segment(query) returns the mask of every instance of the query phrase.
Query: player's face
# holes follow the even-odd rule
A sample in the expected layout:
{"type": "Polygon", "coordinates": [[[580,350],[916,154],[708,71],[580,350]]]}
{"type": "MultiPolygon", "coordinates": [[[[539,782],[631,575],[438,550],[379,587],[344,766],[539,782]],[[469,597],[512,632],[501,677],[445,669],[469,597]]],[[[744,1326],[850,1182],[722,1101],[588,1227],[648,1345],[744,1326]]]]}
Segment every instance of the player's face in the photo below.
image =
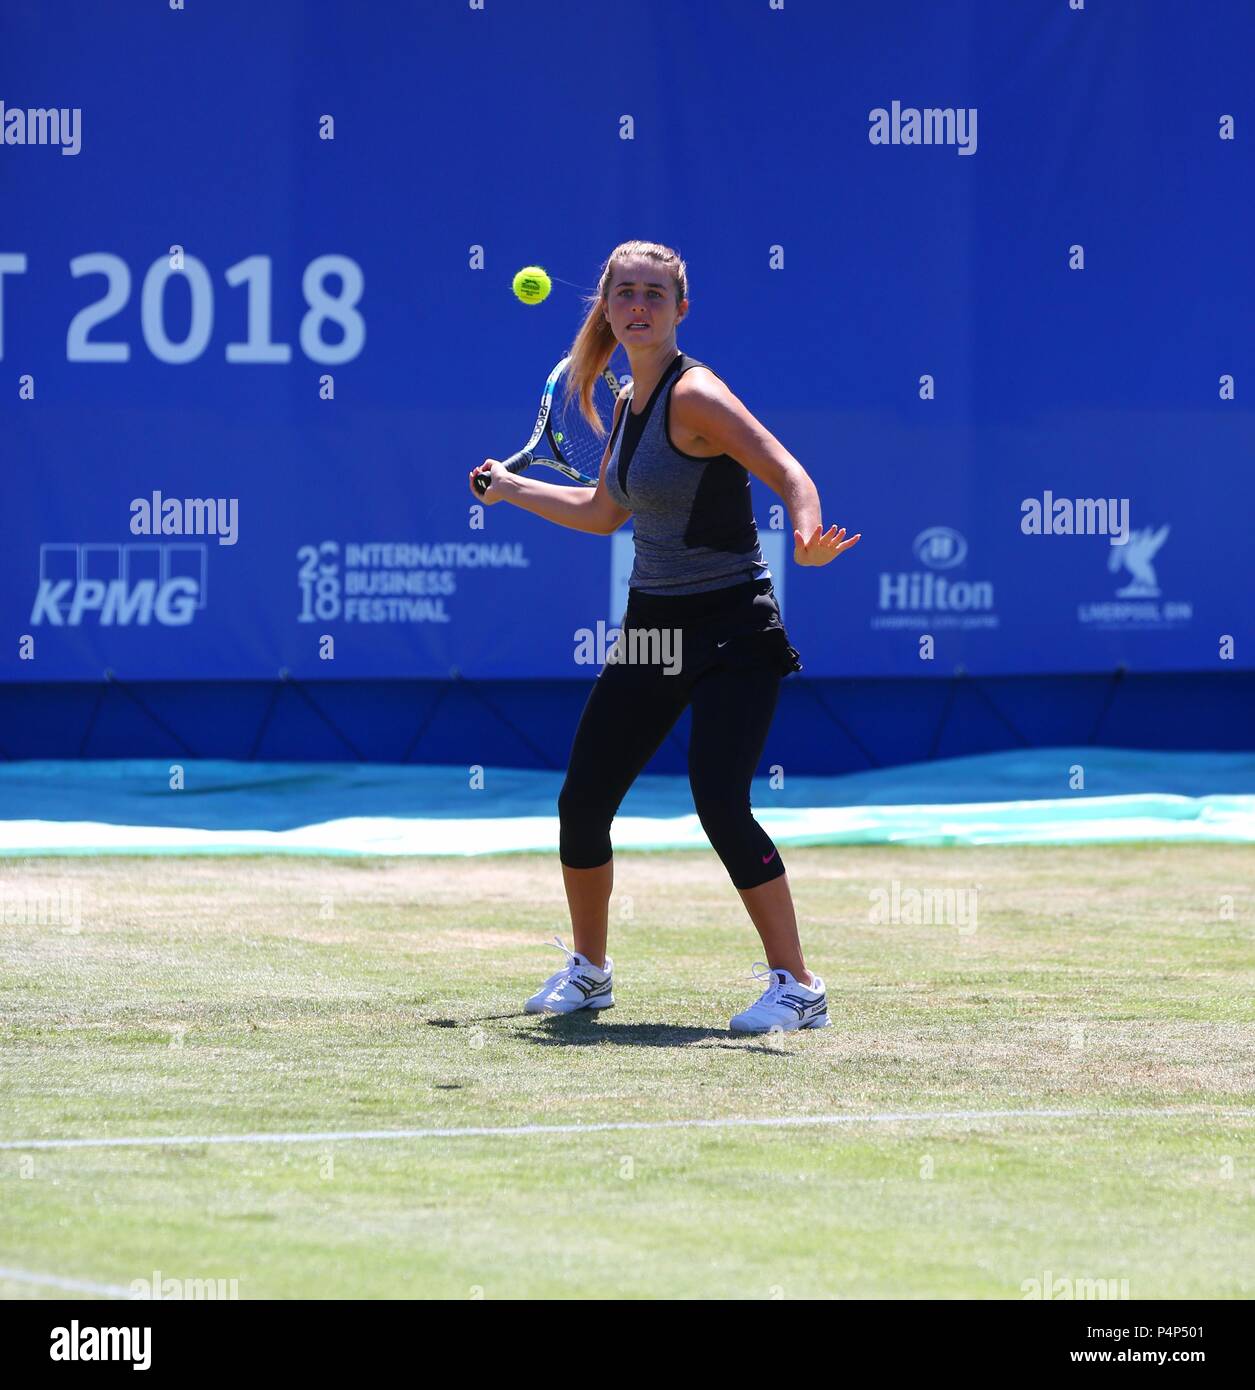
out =
{"type": "Polygon", "coordinates": [[[675,328],[687,311],[687,299],[676,306],[674,279],[654,262],[645,260],[616,263],[613,268],[604,310],[617,340],[628,349],[664,344],[674,339],[675,328]]]}

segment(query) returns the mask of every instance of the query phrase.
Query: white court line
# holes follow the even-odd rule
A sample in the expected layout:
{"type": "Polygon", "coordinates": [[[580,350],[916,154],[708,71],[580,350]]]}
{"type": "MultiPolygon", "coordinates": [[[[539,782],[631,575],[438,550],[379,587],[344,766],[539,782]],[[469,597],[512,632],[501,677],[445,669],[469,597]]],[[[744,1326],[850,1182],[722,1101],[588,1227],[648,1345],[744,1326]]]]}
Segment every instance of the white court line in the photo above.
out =
{"type": "Polygon", "coordinates": [[[0,1281],[6,1281],[51,1287],[67,1291],[90,1293],[106,1297],[130,1299],[135,1297],[130,1289],[120,1285],[100,1284],[82,1280],[69,1279],[8,1268],[0,1267],[0,1281]]]}
{"type": "Polygon", "coordinates": [[[971,1121],[1035,1118],[1043,1119],[1165,1117],[1201,1114],[1255,1116],[1255,1108],[1196,1106],[1153,1109],[1110,1109],[951,1111],[763,1117],[738,1117],[579,1124],[316,1132],[291,1132],[140,1137],[9,1140],[0,1142],[0,1150],[45,1150],[226,1144],[306,1143],[476,1137],[527,1137],[540,1135],[587,1134],[614,1131],[654,1131],[672,1129],[714,1129],[748,1127],[830,1126],[908,1122],[971,1121]]]}

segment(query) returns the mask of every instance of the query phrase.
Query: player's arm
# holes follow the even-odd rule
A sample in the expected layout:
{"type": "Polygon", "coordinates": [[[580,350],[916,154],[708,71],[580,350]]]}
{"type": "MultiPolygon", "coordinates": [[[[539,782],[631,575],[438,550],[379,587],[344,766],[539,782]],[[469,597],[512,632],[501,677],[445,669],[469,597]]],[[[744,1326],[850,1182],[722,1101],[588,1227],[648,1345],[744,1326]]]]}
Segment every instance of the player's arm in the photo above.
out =
{"type": "Polygon", "coordinates": [[[502,488],[506,501],[560,525],[593,534],[611,534],[632,514],[617,504],[606,489],[605,475],[615,428],[624,405],[624,397],[620,396],[616,402],[611,426],[601,461],[598,484],[595,489],[544,483],[524,474],[504,474],[493,482],[493,489],[502,488]]]}
{"type": "MultiPolygon", "coordinates": [[[[767,430],[717,376],[708,369],[695,368],[682,374],[672,391],[671,418],[711,447],[730,456],[784,500],[795,530],[795,555],[810,543],[807,538],[823,538],[820,499],[814,483],[800,462],[767,430]]],[[[845,550],[857,537],[838,543],[845,550]]],[[[833,525],[828,535],[835,536],[838,529],[833,525]]]]}

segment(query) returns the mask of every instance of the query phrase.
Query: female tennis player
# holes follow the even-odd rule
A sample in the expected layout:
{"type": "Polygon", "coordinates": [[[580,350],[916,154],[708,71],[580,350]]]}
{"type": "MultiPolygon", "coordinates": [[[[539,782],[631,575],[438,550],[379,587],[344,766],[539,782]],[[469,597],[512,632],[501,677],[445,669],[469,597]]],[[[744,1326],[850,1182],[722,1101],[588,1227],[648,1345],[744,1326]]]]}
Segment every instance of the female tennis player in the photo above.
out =
{"type": "Polygon", "coordinates": [[[561,863],[575,943],[564,964],[524,1005],[529,1014],[612,1008],[612,962],[606,955],[613,863],[610,828],[622,799],[686,707],[692,706],[689,771],[696,812],[762,940],[767,963],[753,968],[765,991],[755,1003],[731,1019],[731,1030],[747,1033],[824,1027],[829,1021],[824,983],[805,966],[788,879],[779,851],[751,813],[750,790],[785,675],[802,668],[798,653],[788,642],[751,509],[750,473],[782,497],[793,520],[796,564],[825,566],[859,540],[834,525],[823,531],[818,493],[808,474],[711,369],[678,350],[675,331],[688,310],[686,265],[673,250],[651,242],[629,240],[612,251],[571,352],[570,382],[592,422],[592,386],[619,344],[627,353],[633,377],[618,398],[596,490],[547,484],[488,460],[469,475],[477,501],[511,503],[565,527],[607,536],[633,516],[635,555],[620,643],[624,653],[650,651],[631,630],[671,630],[668,663],[607,659],[581,714],[559,803],[561,863]],[[473,480],[487,471],[492,482],[481,498],[473,480]]]}

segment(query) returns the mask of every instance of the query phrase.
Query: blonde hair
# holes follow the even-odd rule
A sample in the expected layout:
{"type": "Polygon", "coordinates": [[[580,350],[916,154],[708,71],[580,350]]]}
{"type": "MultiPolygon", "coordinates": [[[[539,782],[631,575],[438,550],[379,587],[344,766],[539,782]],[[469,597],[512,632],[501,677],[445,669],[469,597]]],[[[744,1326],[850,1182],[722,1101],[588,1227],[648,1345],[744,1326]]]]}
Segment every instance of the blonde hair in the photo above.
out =
{"type": "Polygon", "coordinates": [[[608,293],[615,266],[631,260],[650,260],[669,272],[675,284],[676,306],[688,297],[686,265],[675,250],[657,243],[632,239],[616,246],[603,265],[596,293],[585,298],[590,309],[570,348],[571,361],[565,374],[567,401],[578,392],[581,412],[599,436],[606,434],[606,424],[602,422],[593,403],[593,392],[596,381],[608,364],[617,345],[613,331],[603,314],[602,307],[608,300],[608,293]]]}

